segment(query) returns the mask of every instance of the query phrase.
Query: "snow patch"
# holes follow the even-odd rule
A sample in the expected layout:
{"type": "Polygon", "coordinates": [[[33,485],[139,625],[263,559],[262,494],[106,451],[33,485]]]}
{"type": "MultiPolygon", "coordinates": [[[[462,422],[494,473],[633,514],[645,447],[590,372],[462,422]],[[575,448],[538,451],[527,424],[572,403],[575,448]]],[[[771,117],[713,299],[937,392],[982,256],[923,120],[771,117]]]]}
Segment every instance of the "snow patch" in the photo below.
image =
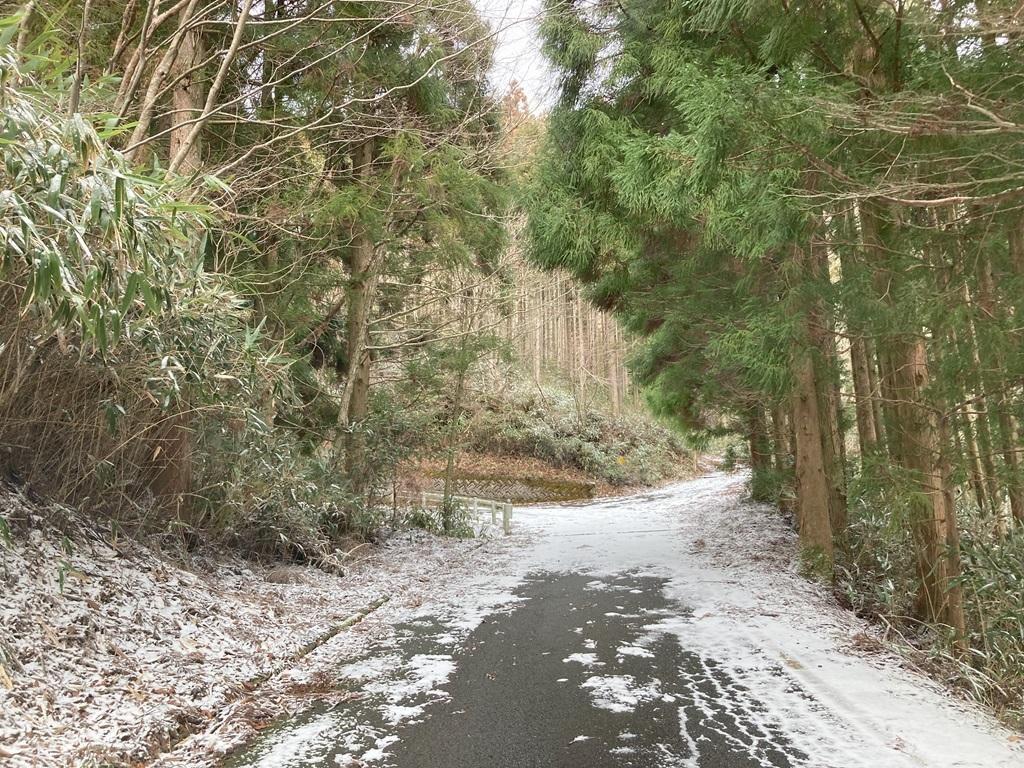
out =
{"type": "Polygon", "coordinates": [[[603,666],[603,662],[599,662],[597,655],[594,653],[574,653],[563,659],[563,663],[578,663],[586,667],[593,666],[603,666]]]}
{"type": "Polygon", "coordinates": [[[638,645],[622,645],[617,650],[617,655],[622,656],[626,656],[642,658],[654,658],[654,653],[647,649],[638,645]]]}
{"type": "Polygon", "coordinates": [[[614,712],[623,713],[633,712],[643,703],[653,701],[662,697],[659,681],[653,680],[641,686],[632,675],[619,675],[617,676],[593,676],[581,684],[582,688],[590,690],[592,702],[596,707],[614,712]]]}

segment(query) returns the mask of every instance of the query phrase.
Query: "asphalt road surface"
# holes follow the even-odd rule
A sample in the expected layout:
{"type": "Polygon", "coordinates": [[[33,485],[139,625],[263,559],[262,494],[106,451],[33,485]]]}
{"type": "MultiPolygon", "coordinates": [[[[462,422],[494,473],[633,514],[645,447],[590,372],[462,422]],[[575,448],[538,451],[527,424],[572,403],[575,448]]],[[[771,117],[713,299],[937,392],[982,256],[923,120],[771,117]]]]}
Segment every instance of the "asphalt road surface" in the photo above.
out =
{"type": "Polygon", "coordinates": [[[644,628],[654,616],[678,613],[686,609],[666,601],[660,579],[625,575],[602,581],[599,589],[587,574],[535,574],[517,593],[526,600],[510,613],[488,620],[473,632],[457,660],[456,670],[448,687],[450,698],[434,706],[431,717],[400,732],[390,763],[399,768],[545,768],[650,768],[685,764],[698,756],[692,744],[698,741],[701,768],[754,768],[767,765],[783,768],[804,757],[778,730],[762,727],[756,714],[735,706],[741,686],[685,649],[674,636],[645,637],[644,628]]]}

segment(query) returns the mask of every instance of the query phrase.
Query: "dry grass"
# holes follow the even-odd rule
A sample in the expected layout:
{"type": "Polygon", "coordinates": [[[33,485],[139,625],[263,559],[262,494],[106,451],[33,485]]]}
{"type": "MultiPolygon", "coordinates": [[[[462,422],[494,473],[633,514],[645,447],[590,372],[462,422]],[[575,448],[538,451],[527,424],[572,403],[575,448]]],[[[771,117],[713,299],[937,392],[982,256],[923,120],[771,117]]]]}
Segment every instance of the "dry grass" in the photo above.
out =
{"type": "Polygon", "coordinates": [[[0,469],[8,481],[31,492],[130,524],[144,524],[167,514],[184,523],[190,523],[188,497],[191,441],[188,413],[179,406],[165,410],[146,387],[153,365],[141,352],[126,345],[119,348],[116,359],[104,362],[82,357],[61,334],[47,334],[38,321],[20,310],[13,285],[0,292],[0,469]]]}

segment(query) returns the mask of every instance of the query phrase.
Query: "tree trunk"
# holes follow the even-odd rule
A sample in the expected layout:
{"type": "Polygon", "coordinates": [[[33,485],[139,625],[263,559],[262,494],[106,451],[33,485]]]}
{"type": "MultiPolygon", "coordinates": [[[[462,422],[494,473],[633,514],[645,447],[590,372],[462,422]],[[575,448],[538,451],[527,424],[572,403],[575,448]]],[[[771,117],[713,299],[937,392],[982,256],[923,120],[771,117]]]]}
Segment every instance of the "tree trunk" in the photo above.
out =
{"type": "Polygon", "coordinates": [[[997,519],[997,528],[1002,529],[1003,525],[1002,498],[997,485],[993,443],[989,418],[987,399],[980,389],[973,407],[975,412],[973,421],[977,438],[980,461],[982,467],[992,513],[997,519]]]}
{"type": "Polygon", "coordinates": [[[537,287],[532,295],[534,309],[531,315],[532,321],[535,325],[536,335],[536,345],[535,347],[537,356],[534,365],[538,383],[540,379],[539,375],[542,368],[544,341],[544,318],[543,284],[537,287]]]}
{"type": "Polygon", "coordinates": [[[138,42],[126,66],[114,103],[114,109],[119,119],[124,117],[134,98],[136,90],[146,66],[146,58],[153,26],[153,18],[159,4],[159,0],[147,0],[146,10],[141,25],[138,42]]]}
{"type": "MultiPolygon", "coordinates": [[[[452,403],[448,433],[446,437],[447,451],[441,515],[443,531],[452,532],[454,520],[453,516],[454,508],[453,498],[455,466],[459,421],[461,417],[467,371],[467,367],[460,367],[457,373],[456,384],[452,403]]],[[[461,347],[465,349],[465,336],[461,347]]]]}
{"type": "Polygon", "coordinates": [[[778,497],[777,502],[781,512],[791,514],[793,510],[793,502],[789,482],[790,454],[791,446],[785,407],[777,404],[771,409],[773,466],[777,479],[778,497]]]}
{"type": "MultiPolygon", "coordinates": [[[[985,379],[982,373],[982,366],[974,320],[969,313],[964,333],[962,337],[953,336],[961,345],[960,356],[968,355],[972,363],[970,381],[974,389],[973,404],[966,406],[969,410],[977,440],[978,455],[991,512],[995,519],[997,532],[1001,535],[1005,532],[1005,524],[994,459],[994,445],[991,429],[989,401],[985,379]]],[[[965,305],[970,308],[974,304],[966,282],[962,288],[962,294],[965,305]]]]}
{"type": "Polygon", "coordinates": [[[782,475],[788,470],[787,454],[789,447],[786,428],[786,415],[781,405],[774,405],[771,410],[772,432],[772,445],[773,465],[775,472],[782,475]]]}
{"type": "Polygon", "coordinates": [[[15,45],[15,53],[19,55],[24,52],[27,45],[29,35],[32,24],[36,0],[28,0],[23,9],[15,45]]]}
{"type": "Polygon", "coordinates": [[[814,358],[811,350],[804,350],[794,355],[792,407],[796,449],[796,481],[798,528],[801,548],[810,561],[820,566],[822,571],[830,571],[834,557],[830,505],[830,491],[823,453],[823,446],[827,438],[819,412],[819,401],[814,358]]]}
{"type": "Polygon", "coordinates": [[[835,379],[832,371],[828,370],[816,377],[816,383],[819,388],[819,406],[824,428],[823,437],[823,453],[829,487],[831,524],[833,536],[842,536],[847,524],[847,501],[845,467],[845,443],[840,421],[838,383],[835,379]]]}
{"type": "Polygon", "coordinates": [[[987,497],[982,467],[972,421],[962,410],[958,409],[955,414],[956,420],[954,434],[959,433],[964,452],[968,461],[968,470],[969,484],[974,494],[979,511],[984,515],[990,511],[990,503],[987,497]]]}
{"type": "Polygon", "coordinates": [[[886,444],[884,425],[883,408],[878,360],[875,350],[875,343],[870,339],[864,339],[865,351],[870,387],[870,394],[871,414],[876,441],[875,451],[884,451],[886,444]]]}
{"type": "Polygon", "coordinates": [[[179,135],[180,142],[175,152],[172,148],[168,170],[173,173],[190,172],[198,168],[199,144],[201,132],[216,109],[218,97],[226,79],[227,73],[238,53],[254,0],[242,0],[230,45],[223,57],[206,97],[205,102],[199,115],[189,121],[189,125],[179,125],[182,130],[179,135]]]}
{"type": "MultiPolygon", "coordinates": [[[[268,50],[264,49],[262,54],[263,56],[261,77],[260,100],[260,105],[265,115],[272,117],[276,111],[276,89],[272,82],[275,76],[275,70],[274,61],[268,50]]],[[[269,21],[277,20],[277,0],[263,0],[263,19],[269,21]]]]}
{"type": "Polygon", "coordinates": [[[912,534],[916,545],[917,575],[920,583],[916,611],[923,620],[952,626],[962,638],[964,626],[962,600],[957,584],[960,574],[958,543],[959,537],[947,472],[948,464],[942,440],[943,434],[936,415],[925,403],[923,394],[928,385],[928,368],[924,340],[919,338],[899,338],[893,345],[894,357],[900,361],[895,370],[895,382],[902,439],[901,451],[907,470],[912,473],[919,487],[909,500],[912,534]]]}
{"type": "MultiPolygon", "coordinates": [[[[361,224],[353,236],[346,322],[348,363],[348,373],[342,399],[341,412],[342,426],[348,430],[345,443],[346,453],[346,470],[353,485],[361,492],[365,487],[364,468],[365,436],[362,431],[362,423],[368,414],[371,368],[368,333],[371,307],[376,293],[377,273],[375,262],[375,245],[368,231],[361,224]]],[[[353,158],[354,171],[364,180],[370,175],[375,152],[375,141],[369,138],[360,145],[353,158]]]]}
{"type": "MultiPolygon", "coordinates": [[[[152,74],[140,107],[137,120],[125,151],[126,158],[135,162],[138,151],[148,135],[165,80],[175,66],[179,56],[183,55],[190,59],[189,64],[177,68],[176,73],[183,74],[198,63],[197,54],[201,56],[198,33],[195,29],[188,30],[198,0],[193,0],[180,12],[178,28],[170,40],[166,51],[152,74]]],[[[179,106],[187,106],[187,100],[195,95],[185,91],[180,95],[177,90],[185,88],[184,80],[176,85],[172,96],[173,108],[171,119],[173,126],[189,118],[178,113],[179,106]]],[[[179,128],[170,133],[172,152],[180,143],[182,132],[179,128]]],[[[198,75],[198,70],[184,76],[191,83],[191,78],[198,75]]]]}
{"type": "MultiPolygon", "coordinates": [[[[173,64],[171,79],[176,81],[172,94],[171,125],[168,156],[171,161],[180,156],[177,168],[181,173],[192,174],[200,168],[200,147],[198,141],[189,142],[192,123],[199,116],[203,100],[202,71],[198,68],[205,56],[200,30],[196,27],[183,32],[173,64]]],[[[182,10],[179,24],[184,28],[190,21],[192,9],[191,5],[182,10]]]]}
{"type": "MultiPolygon", "coordinates": [[[[908,497],[910,531],[914,541],[919,589],[916,610],[923,621],[948,624],[963,638],[963,608],[957,582],[960,576],[958,543],[959,535],[953,509],[945,442],[945,425],[938,419],[938,411],[927,399],[929,376],[924,334],[914,329],[890,334],[880,345],[879,351],[890,421],[887,426],[891,454],[912,480],[914,487],[908,497]]],[[[891,261],[884,247],[884,211],[879,203],[867,202],[861,206],[861,231],[875,267],[874,281],[880,297],[890,303],[893,299],[893,283],[904,276],[890,268],[891,261]]]]}
{"type": "MultiPolygon", "coordinates": [[[[1005,469],[1005,482],[1010,508],[1014,521],[1018,524],[1024,523],[1024,486],[1022,482],[1020,462],[1017,450],[1018,441],[1017,426],[1011,409],[1012,405],[1006,395],[1003,382],[991,381],[992,373],[983,374],[983,380],[987,380],[987,391],[996,393],[995,402],[1000,449],[1005,469]]],[[[991,259],[983,254],[979,260],[979,302],[982,312],[981,317],[998,322],[1003,313],[997,302],[995,283],[991,259]]],[[[1003,338],[1001,334],[999,339],[986,344],[986,364],[978,370],[992,372],[1002,371],[1005,367],[1005,358],[1001,344],[1003,338]]]]}
{"type": "MultiPolygon", "coordinates": [[[[850,370],[854,393],[855,416],[862,468],[866,457],[875,452],[880,438],[876,416],[877,401],[873,377],[873,351],[863,321],[855,318],[847,318],[847,329],[850,341],[850,370]]],[[[857,282],[857,274],[865,269],[863,261],[849,244],[856,243],[859,233],[856,216],[850,211],[839,214],[838,221],[842,240],[837,249],[841,266],[843,281],[857,282]]]]}
{"type": "Polygon", "coordinates": [[[772,457],[769,435],[764,410],[759,404],[749,408],[748,417],[748,437],[752,475],[751,488],[753,500],[766,502],[773,501],[771,491],[772,457]]]}
{"type": "MultiPolygon", "coordinates": [[[[832,474],[833,446],[827,411],[829,401],[823,385],[823,337],[827,323],[820,298],[794,295],[793,311],[798,317],[799,333],[791,360],[792,394],[792,424],[795,436],[795,464],[798,525],[801,550],[806,564],[823,576],[831,577],[834,560],[833,521],[836,517],[833,505],[836,501],[832,474]]],[[[794,249],[793,256],[801,281],[799,285],[817,291],[823,288],[827,278],[821,271],[821,258],[813,245],[794,249]]]]}
{"type": "MultiPolygon", "coordinates": [[[[823,456],[830,497],[829,507],[833,537],[840,536],[845,532],[847,516],[845,461],[845,443],[840,414],[839,370],[834,331],[834,318],[822,299],[818,299],[809,311],[807,334],[817,352],[813,359],[816,367],[815,382],[818,389],[819,411],[823,429],[823,456]]],[[[810,259],[809,265],[811,277],[822,286],[830,285],[829,268],[826,250],[821,243],[812,241],[808,255],[810,259]]]]}
{"type": "Polygon", "coordinates": [[[110,58],[104,68],[104,73],[110,75],[118,65],[122,54],[128,41],[128,35],[134,24],[136,15],[138,0],[129,0],[124,10],[119,30],[110,58]]]}
{"type": "Polygon", "coordinates": [[[75,71],[70,92],[68,112],[72,115],[80,111],[80,103],[81,89],[84,79],[84,52],[85,40],[89,26],[89,18],[92,0],[84,0],[81,23],[77,40],[77,50],[75,71]]]}
{"type": "Polygon", "coordinates": [[[872,411],[872,388],[865,342],[864,338],[860,336],[855,336],[851,339],[850,348],[851,367],[855,399],[855,409],[859,443],[862,460],[874,451],[878,439],[875,427],[875,422],[872,411]]]}

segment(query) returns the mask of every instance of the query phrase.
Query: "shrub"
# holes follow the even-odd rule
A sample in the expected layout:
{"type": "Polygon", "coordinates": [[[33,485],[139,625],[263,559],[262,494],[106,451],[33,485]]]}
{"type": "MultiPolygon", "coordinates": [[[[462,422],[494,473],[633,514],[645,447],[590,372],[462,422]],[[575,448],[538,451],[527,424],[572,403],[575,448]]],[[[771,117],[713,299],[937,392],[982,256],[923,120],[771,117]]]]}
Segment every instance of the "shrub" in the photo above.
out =
{"type": "Polygon", "coordinates": [[[677,475],[686,451],[680,438],[645,415],[632,413],[615,416],[597,408],[588,408],[581,413],[571,394],[548,386],[541,392],[512,388],[500,397],[492,397],[479,404],[469,422],[467,440],[470,448],[477,451],[538,458],[556,466],[576,469],[614,485],[650,485],[677,475]]]}
{"type": "Polygon", "coordinates": [[[993,520],[981,514],[966,496],[959,500],[957,513],[961,529],[962,585],[969,655],[965,659],[954,652],[950,634],[941,627],[925,626],[912,618],[919,584],[907,515],[912,484],[885,466],[869,465],[866,471],[854,477],[850,485],[849,525],[842,548],[837,554],[837,591],[860,615],[876,619],[913,641],[933,665],[939,665],[945,677],[954,681],[975,698],[1000,711],[1011,720],[1024,721],[1024,534],[1020,529],[1001,539],[992,537],[993,520]]]}

